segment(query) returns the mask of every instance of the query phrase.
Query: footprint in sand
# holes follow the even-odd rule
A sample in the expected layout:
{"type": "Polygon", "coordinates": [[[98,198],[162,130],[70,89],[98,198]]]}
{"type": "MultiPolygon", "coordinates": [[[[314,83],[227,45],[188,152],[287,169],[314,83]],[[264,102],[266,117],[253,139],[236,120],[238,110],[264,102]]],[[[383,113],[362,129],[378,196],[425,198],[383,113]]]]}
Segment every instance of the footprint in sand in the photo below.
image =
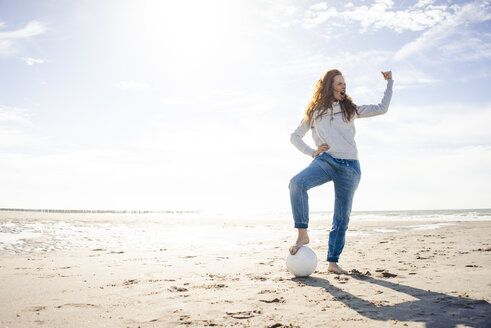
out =
{"type": "Polygon", "coordinates": [[[188,291],[188,289],[183,287],[171,286],[172,287],[168,288],[168,291],[173,292],[184,292],[188,291]]]}
{"type": "Polygon", "coordinates": [[[342,276],[335,276],[334,279],[339,281],[339,283],[343,284],[348,283],[346,282],[350,279],[348,277],[342,276]]]}
{"type": "Polygon", "coordinates": [[[260,300],[261,302],[268,303],[285,303],[285,299],[282,297],[278,298],[275,298],[271,300],[260,300]]]}
{"type": "Polygon", "coordinates": [[[98,307],[99,307],[99,305],[87,303],[68,303],[61,306],[57,306],[57,308],[60,308],[64,306],[68,306],[80,308],[98,307]]]}
{"type": "Polygon", "coordinates": [[[139,281],[135,279],[129,279],[131,280],[126,280],[123,284],[123,285],[127,286],[139,283],[139,281]]]}
{"type": "Polygon", "coordinates": [[[351,275],[357,276],[361,278],[365,278],[371,276],[370,270],[369,272],[368,270],[364,273],[363,273],[356,269],[352,269],[349,273],[351,275]]]}
{"type": "Polygon", "coordinates": [[[30,308],[29,307],[28,311],[37,312],[47,309],[46,308],[45,306],[35,306],[30,308]]]}
{"type": "Polygon", "coordinates": [[[203,320],[204,326],[218,326],[220,325],[212,321],[208,320],[203,320]]]}
{"type": "Polygon", "coordinates": [[[384,269],[378,269],[374,271],[379,272],[381,277],[390,278],[395,277],[398,275],[396,274],[390,273],[388,270],[384,269]]]}
{"type": "Polygon", "coordinates": [[[295,326],[292,324],[291,323],[289,324],[275,323],[275,324],[265,327],[268,328],[299,328],[299,326],[295,326]]]}
{"type": "Polygon", "coordinates": [[[203,285],[202,287],[206,289],[216,289],[227,288],[228,286],[224,284],[214,284],[210,285],[203,285]]]}
{"type": "Polygon", "coordinates": [[[193,323],[193,322],[189,320],[190,318],[190,316],[188,315],[181,315],[179,319],[180,323],[180,324],[189,325],[193,323]]]}
{"type": "Polygon", "coordinates": [[[256,280],[265,281],[268,279],[262,276],[258,276],[253,274],[247,274],[248,275],[246,276],[252,280],[256,280]]]}
{"type": "Polygon", "coordinates": [[[212,280],[213,280],[217,279],[222,280],[226,279],[227,276],[225,275],[215,274],[207,273],[206,276],[212,280]]]}
{"type": "Polygon", "coordinates": [[[230,312],[226,312],[226,314],[233,318],[238,319],[248,319],[254,317],[258,314],[262,314],[262,310],[251,310],[253,311],[248,311],[230,312]]]}

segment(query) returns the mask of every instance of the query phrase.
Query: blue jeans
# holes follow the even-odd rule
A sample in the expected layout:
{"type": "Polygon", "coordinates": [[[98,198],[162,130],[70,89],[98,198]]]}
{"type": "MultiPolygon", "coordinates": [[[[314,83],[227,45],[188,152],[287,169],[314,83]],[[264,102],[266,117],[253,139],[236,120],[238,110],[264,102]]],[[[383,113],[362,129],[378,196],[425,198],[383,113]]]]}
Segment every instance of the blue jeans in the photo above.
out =
{"type": "Polygon", "coordinates": [[[327,261],[332,262],[338,262],[341,253],[344,247],[346,230],[347,230],[352,206],[353,197],[359,183],[361,175],[359,161],[355,160],[337,159],[325,152],[316,157],[308,167],[291,179],[289,185],[292,210],[295,228],[308,228],[309,217],[308,198],[307,191],[313,187],[323,184],[333,180],[335,192],[335,202],[332,229],[330,229],[327,261]]]}

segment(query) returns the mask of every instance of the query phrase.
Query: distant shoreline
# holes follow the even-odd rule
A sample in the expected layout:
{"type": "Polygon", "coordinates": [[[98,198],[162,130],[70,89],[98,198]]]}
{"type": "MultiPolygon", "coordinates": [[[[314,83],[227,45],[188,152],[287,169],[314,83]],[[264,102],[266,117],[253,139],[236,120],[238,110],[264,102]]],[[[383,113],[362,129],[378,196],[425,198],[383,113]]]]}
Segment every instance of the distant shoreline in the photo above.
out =
{"type": "MultiPolygon", "coordinates": [[[[195,210],[109,210],[103,210],[89,209],[85,210],[79,209],[34,209],[12,208],[0,208],[0,211],[9,211],[32,212],[55,213],[94,213],[133,214],[158,214],[162,213],[171,214],[196,213],[203,213],[203,209],[195,210]]],[[[432,209],[396,210],[353,210],[351,214],[364,213],[379,213],[383,212],[386,213],[390,212],[399,213],[418,213],[441,212],[458,212],[481,211],[491,211],[491,208],[463,208],[461,209],[432,209]]],[[[311,214],[316,214],[329,213],[333,211],[311,211],[311,214]]],[[[265,211],[268,213],[272,211],[265,211]]]]}
{"type": "Polygon", "coordinates": [[[32,212],[55,213],[100,213],[123,214],[140,214],[163,213],[173,214],[192,213],[201,213],[202,210],[164,210],[159,211],[151,210],[84,210],[62,209],[29,209],[7,208],[0,208],[0,211],[9,211],[32,212]]]}

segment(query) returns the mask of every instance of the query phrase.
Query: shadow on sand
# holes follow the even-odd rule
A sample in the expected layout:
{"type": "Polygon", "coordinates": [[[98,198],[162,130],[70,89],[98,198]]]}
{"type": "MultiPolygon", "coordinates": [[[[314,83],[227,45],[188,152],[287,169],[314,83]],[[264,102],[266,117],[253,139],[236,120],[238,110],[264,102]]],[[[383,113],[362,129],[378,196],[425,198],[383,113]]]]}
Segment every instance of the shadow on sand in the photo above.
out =
{"type": "Polygon", "coordinates": [[[440,327],[455,327],[460,324],[472,327],[491,327],[491,304],[484,300],[476,300],[468,298],[451,296],[441,293],[429,291],[366,276],[353,274],[349,277],[369,283],[392,289],[398,292],[405,293],[417,299],[417,300],[391,305],[378,306],[371,302],[358,297],[330,284],[328,280],[319,277],[299,278],[291,279],[294,281],[313,287],[321,287],[335,298],[357,312],[361,315],[374,320],[383,321],[391,320],[420,322],[425,323],[427,328],[440,327]]]}

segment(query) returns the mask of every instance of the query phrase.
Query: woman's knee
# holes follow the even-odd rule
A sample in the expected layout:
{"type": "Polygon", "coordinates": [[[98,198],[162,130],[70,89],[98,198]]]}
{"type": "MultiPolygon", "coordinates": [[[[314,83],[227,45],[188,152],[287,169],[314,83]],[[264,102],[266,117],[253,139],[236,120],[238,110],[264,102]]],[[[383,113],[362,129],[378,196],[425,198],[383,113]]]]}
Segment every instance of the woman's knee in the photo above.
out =
{"type": "Polygon", "coordinates": [[[297,175],[290,180],[289,185],[289,189],[292,190],[304,189],[305,185],[303,179],[301,178],[297,175]]]}

